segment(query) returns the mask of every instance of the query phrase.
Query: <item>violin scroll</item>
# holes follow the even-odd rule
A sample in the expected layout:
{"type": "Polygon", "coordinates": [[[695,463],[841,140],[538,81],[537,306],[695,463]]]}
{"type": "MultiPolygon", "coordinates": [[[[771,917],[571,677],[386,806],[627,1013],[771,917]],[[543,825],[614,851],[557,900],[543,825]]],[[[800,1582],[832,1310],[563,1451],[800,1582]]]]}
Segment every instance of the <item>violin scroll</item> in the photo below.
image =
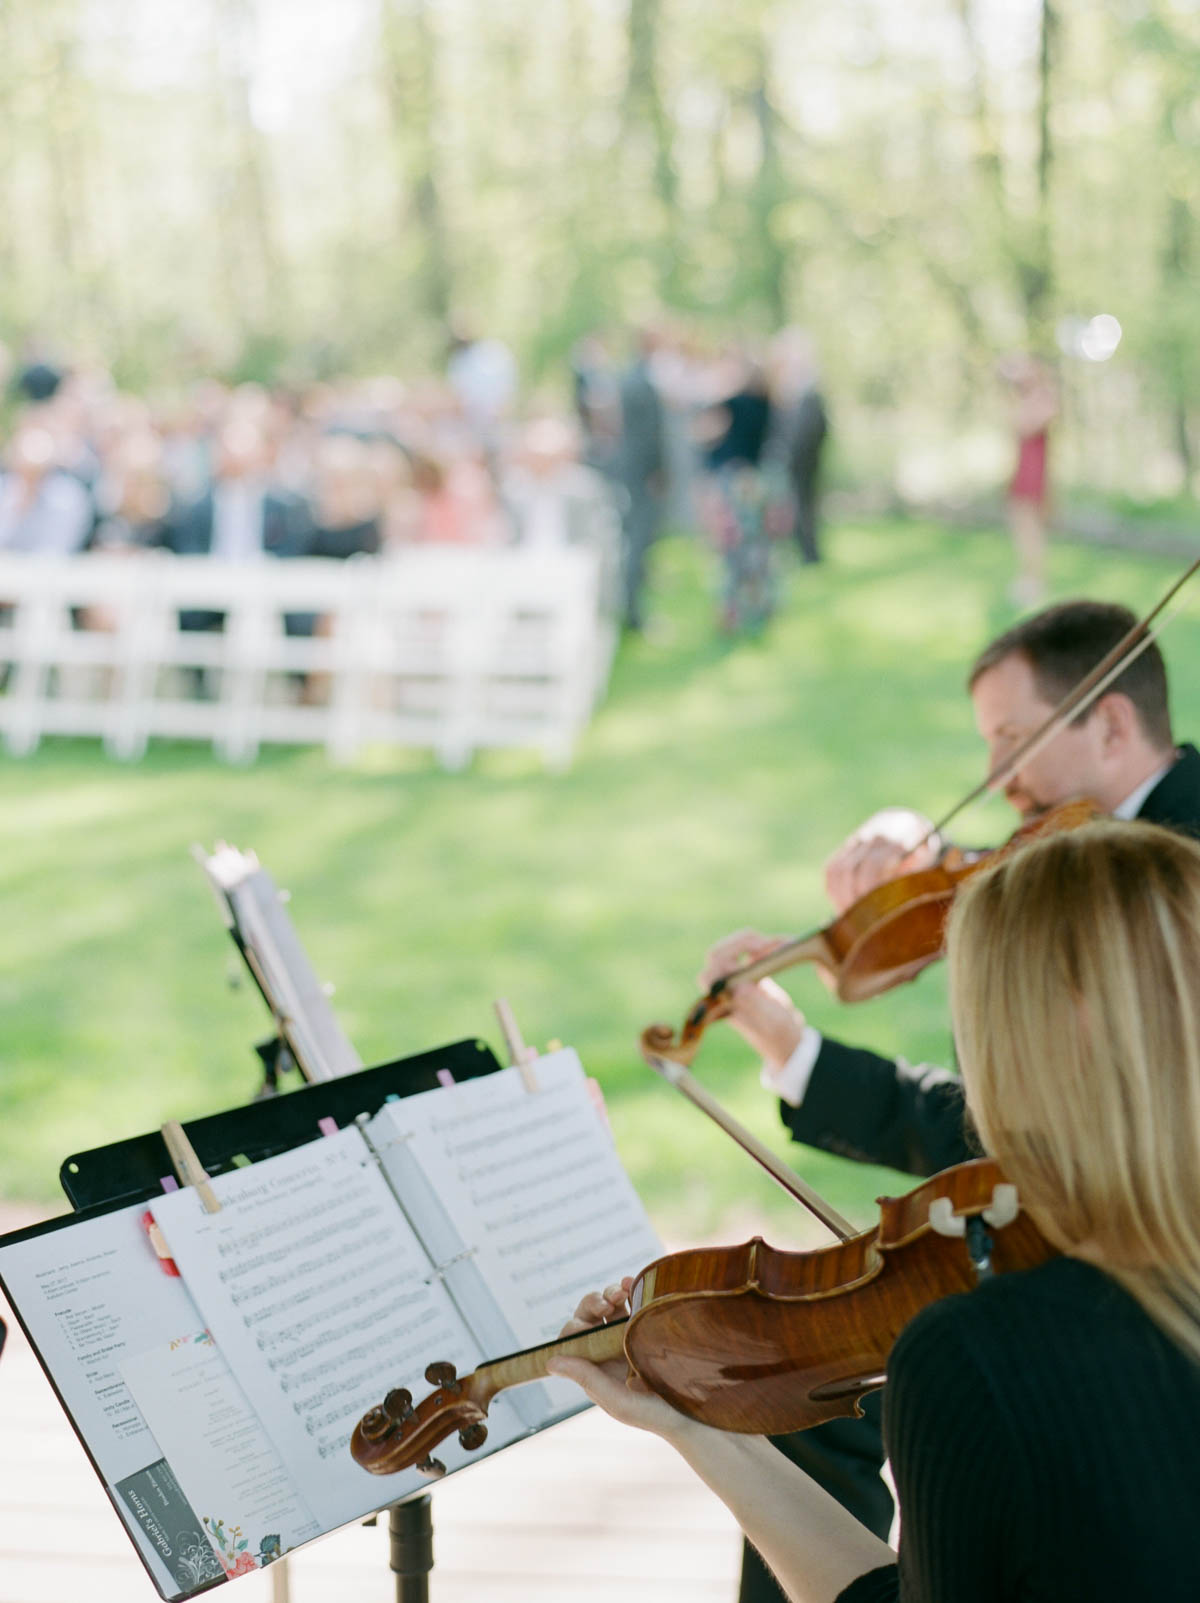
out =
{"type": "Polygon", "coordinates": [[[415,1408],[409,1391],[399,1387],[388,1392],[382,1404],[366,1413],[355,1428],[351,1440],[351,1453],[357,1462],[373,1474],[388,1475],[413,1466],[432,1479],[446,1474],[445,1466],[431,1456],[433,1448],[457,1430],[462,1447],[472,1451],[486,1441],[486,1403],[479,1403],[470,1394],[470,1376],[459,1382],[452,1364],[440,1362],[428,1365],[425,1376],[436,1389],[415,1408]]]}
{"type": "Polygon", "coordinates": [[[351,1435],[350,1450],[357,1464],[374,1474],[389,1475],[415,1466],[422,1474],[443,1475],[446,1468],[430,1456],[433,1448],[456,1432],[463,1451],[477,1451],[488,1439],[486,1416],[491,1399],[506,1387],[547,1378],[546,1361],[563,1351],[601,1361],[621,1355],[625,1320],[619,1321],[492,1361],[459,1379],[452,1365],[442,1362],[429,1364],[425,1376],[436,1389],[415,1407],[394,1402],[398,1397],[408,1398],[408,1393],[399,1389],[388,1393],[383,1404],[364,1415],[351,1435]]]}
{"type": "Polygon", "coordinates": [[[706,994],[693,1005],[678,1034],[669,1025],[660,1022],[649,1025],[640,1035],[640,1045],[643,1056],[648,1060],[657,1057],[689,1067],[695,1056],[705,1030],[709,1024],[729,1015],[732,1004],[726,994],[731,976],[717,980],[706,994]]]}

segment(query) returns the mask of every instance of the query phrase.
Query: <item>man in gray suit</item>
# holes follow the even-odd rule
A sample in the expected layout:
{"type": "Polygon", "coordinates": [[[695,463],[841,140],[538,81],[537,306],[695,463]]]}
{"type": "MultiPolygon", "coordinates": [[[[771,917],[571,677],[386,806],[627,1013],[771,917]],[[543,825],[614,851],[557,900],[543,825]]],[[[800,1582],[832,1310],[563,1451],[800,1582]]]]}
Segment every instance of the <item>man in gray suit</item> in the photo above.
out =
{"type": "Polygon", "coordinates": [[[644,620],[642,594],[645,582],[648,550],[658,532],[662,510],[664,455],[664,418],[661,398],[650,376],[649,364],[658,343],[655,333],[646,328],[637,333],[634,359],[622,374],[619,382],[620,428],[614,463],[614,476],[624,492],[625,500],[622,517],[623,553],[623,622],[628,629],[641,630],[644,620]]]}

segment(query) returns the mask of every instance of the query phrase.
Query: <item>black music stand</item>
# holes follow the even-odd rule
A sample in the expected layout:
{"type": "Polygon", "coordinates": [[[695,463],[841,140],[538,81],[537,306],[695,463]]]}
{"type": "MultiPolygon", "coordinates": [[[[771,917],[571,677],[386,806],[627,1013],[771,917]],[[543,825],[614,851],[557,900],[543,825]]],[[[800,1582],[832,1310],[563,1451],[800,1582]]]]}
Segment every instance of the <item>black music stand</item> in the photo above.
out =
{"type": "MultiPolygon", "coordinates": [[[[272,1099],[281,1092],[280,1076],[296,1070],[307,1084],[327,1083],[362,1068],[361,1059],[339,1024],[286,910],[288,895],[280,891],[254,854],[220,842],[211,854],[195,845],[191,854],[206,876],[224,923],[274,1022],[275,1034],[254,1046],[263,1068],[263,1082],[255,1100],[272,1099]]],[[[433,1568],[431,1498],[426,1494],[389,1508],[389,1563],[397,1578],[397,1603],[428,1603],[428,1575],[433,1568]]]]}
{"type": "MultiPolygon", "coordinates": [[[[287,1093],[187,1123],[187,1133],[199,1160],[210,1176],[235,1168],[234,1158],[256,1162],[312,1141],[321,1120],[334,1119],[339,1129],[352,1125],[361,1113],[376,1111],[390,1097],[403,1097],[443,1086],[439,1071],[461,1081],[494,1072],[502,1067],[488,1046],[480,1040],[466,1040],[352,1074],[302,1086],[287,1093]]],[[[172,1161],[161,1133],[153,1132],[73,1155],[64,1160],[59,1173],[63,1189],[75,1210],[107,1209],[160,1196],[162,1175],[171,1173],[172,1161]]],[[[429,1603],[428,1577],[433,1568],[431,1496],[421,1492],[389,1507],[389,1566],[396,1577],[396,1603],[429,1603]]]]}

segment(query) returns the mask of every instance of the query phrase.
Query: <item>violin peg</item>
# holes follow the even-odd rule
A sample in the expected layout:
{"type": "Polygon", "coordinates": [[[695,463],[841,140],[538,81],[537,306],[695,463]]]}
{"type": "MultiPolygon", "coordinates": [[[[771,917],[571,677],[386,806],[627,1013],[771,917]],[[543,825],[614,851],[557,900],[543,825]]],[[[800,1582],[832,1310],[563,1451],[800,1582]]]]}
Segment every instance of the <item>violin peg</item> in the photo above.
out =
{"type": "Polygon", "coordinates": [[[397,1388],[390,1391],[385,1398],[382,1406],[388,1417],[397,1423],[401,1423],[413,1414],[412,1395],[407,1389],[397,1388]]]}
{"type": "Polygon", "coordinates": [[[947,1196],[939,1196],[929,1203],[928,1218],[930,1228],[937,1234],[944,1237],[963,1237],[966,1231],[966,1220],[964,1216],[955,1213],[951,1199],[947,1196]]]}
{"type": "Polygon", "coordinates": [[[429,1479],[440,1479],[446,1475],[446,1466],[439,1460],[430,1457],[414,1466],[421,1475],[429,1479]]]}
{"type": "Polygon", "coordinates": [[[991,1206],[982,1210],[982,1217],[987,1224],[996,1229],[1002,1229],[1015,1221],[1020,1211],[1017,1188],[1010,1183],[998,1183],[993,1189],[991,1206]]]}
{"type": "Polygon", "coordinates": [[[425,1370],[425,1379],[430,1384],[450,1392],[455,1392],[459,1390],[455,1366],[447,1361],[430,1363],[425,1370]]]}
{"type": "Polygon", "coordinates": [[[478,1449],[486,1441],[488,1433],[486,1425],[477,1422],[463,1428],[459,1433],[459,1441],[464,1450],[471,1451],[478,1449]]]}

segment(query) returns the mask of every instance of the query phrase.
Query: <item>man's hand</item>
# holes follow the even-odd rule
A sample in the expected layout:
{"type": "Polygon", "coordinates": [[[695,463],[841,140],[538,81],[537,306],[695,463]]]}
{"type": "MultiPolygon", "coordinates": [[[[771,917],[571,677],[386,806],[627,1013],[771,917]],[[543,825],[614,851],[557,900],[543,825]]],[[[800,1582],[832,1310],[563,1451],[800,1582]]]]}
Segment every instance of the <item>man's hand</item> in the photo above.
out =
{"type": "Polygon", "coordinates": [[[828,860],[825,866],[825,882],[829,899],[839,915],[875,887],[901,875],[934,866],[941,848],[941,842],[936,836],[920,845],[932,828],[932,821],[911,809],[886,808],[867,819],[828,860]]]}
{"type": "MultiPolygon", "coordinates": [[[[739,982],[728,987],[723,994],[729,1005],[728,1021],[773,1071],[781,1069],[793,1054],[807,1026],[804,1016],[781,987],[768,977],[753,983],[739,982]]],[[[783,936],[771,936],[752,929],[742,929],[718,941],[709,951],[697,982],[700,989],[706,993],[717,980],[774,951],[790,938],[783,936]]]]}
{"type": "MultiPolygon", "coordinates": [[[[588,1397],[612,1417],[625,1424],[674,1440],[687,1433],[693,1423],[647,1388],[643,1381],[629,1370],[624,1359],[598,1364],[582,1359],[564,1356],[550,1359],[547,1364],[547,1372],[576,1382],[588,1397]]],[[[619,1284],[585,1296],[560,1332],[560,1337],[568,1337],[628,1314],[633,1280],[627,1277],[619,1284]]]]}

